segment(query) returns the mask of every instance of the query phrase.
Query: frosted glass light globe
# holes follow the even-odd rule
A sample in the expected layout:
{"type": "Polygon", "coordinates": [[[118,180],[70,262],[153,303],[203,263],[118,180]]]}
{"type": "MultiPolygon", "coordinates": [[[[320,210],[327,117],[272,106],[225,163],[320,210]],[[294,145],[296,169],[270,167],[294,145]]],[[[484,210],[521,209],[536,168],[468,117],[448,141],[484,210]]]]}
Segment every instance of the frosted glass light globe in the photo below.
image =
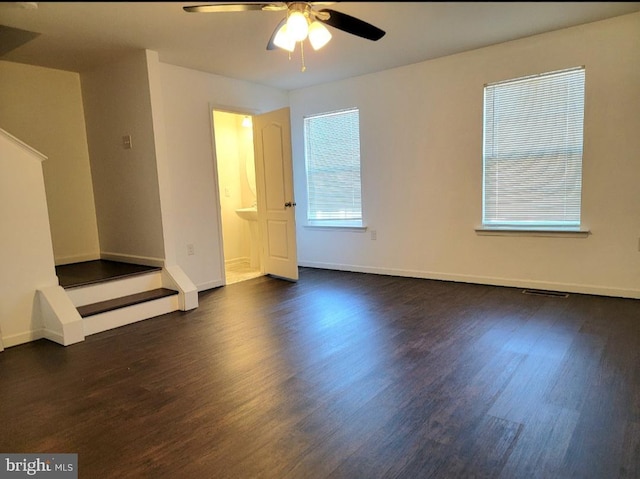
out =
{"type": "Polygon", "coordinates": [[[328,29],[321,23],[317,21],[313,21],[310,26],[308,34],[310,42],[314,50],[318,50],[328,43],[332,36],[328,29]]]}
{"type": "Polygon", "coordinates": [[[287,34],[297,42],[302,41],[307,37],[308,33],[308,21],[304,14],[300,12],[294,12],[289,15],[287,22],[287,34]]]}

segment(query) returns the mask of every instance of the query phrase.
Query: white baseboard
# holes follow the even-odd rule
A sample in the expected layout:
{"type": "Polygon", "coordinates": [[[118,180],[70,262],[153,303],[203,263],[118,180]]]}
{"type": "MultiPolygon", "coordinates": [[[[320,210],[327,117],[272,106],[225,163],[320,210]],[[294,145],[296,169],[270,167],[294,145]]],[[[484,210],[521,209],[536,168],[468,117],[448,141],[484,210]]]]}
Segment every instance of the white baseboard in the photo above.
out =
{"type": "Polygon", "coordinates": [[[197,285],[196,285],[198,292],[206,291],[207,290],[212,289],[223,286],[225,285],[223,281],[222,280],[219,280],[215,281],[210,281],[205,283],[201,283],[197,285]]]}
{"type": "Polygon", "coordinates": [[[162,258],[158,258],[141,256],[124,254],[108,252],[101,252],[100,259],[115,261],[126,263],[143,265],[148,266],[160,267],[164,267],[165,260],[162,258]]]}
{"type": "Polygon", "coordinates": [[[36,330],[30,330],[19,333],[13,335],[3,336],[2,341],[5,349],[10,347],[28,343],[36,340],[43,339],[43,333],[41,329],[36,330]]]}
{"type": "Polygon", "coordinates": [[[92,253],[90,254],[85,254],[69,256],[59,257],[54,257],[55,265],[58,266],[77,263],[96,260],[101,259],[99,253],[92,253]]]}
{"type": "Polygon", "coordinates": [[[314,262],[299,262],[299,266],[314,268],[385,275],[436,280],[459,282],[497,286],[538,289],[574,293],[627,298],[634,299],[640,299],[640,290],[630,289],[611,288],[597,285],[549,282],[521,279],[466,275],[460,275],[437,272],[388,268],[370,267],[356,265],[314,262]]]}
{"type": "Polygon", "coordinates": [[[248,257],[239,257],[241,258],[236,258],[228,260],[225,260],[225,267],[226,267],[243,264],[249,264],[250,262],[250,258],[248,257]]]}

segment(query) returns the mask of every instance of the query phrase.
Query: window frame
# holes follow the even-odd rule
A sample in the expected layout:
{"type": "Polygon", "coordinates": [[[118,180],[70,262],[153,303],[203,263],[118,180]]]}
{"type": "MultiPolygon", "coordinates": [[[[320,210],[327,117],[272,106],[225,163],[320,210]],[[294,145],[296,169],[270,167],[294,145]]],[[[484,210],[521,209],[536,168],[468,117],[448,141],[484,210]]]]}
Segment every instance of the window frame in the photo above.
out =
{"type": "Polygon", "coordinates": [[[482,158],[482,197],[481,201],[482,215],[481,226],[475,229],[478,234],[496,235],[529,233],[538,236],[574,236],[583,237],[590,233],[584,225],[584,214],[582,198],[583,194],[583,187],[582,183],[584,158],[584,124],[586,109],[585,105],[586,101],[586,68],[582,65],[574,67],[488,83],[483,86],[482,158]],[[519,220],[492,221],[487,218],[486,211],[488,198],[487,193],[488,172],[487,167],[487,88],[505,84],[513,84],[519,82],[527,81],[537,78],[571,73],[574,72],[582,72],[583,78],[581,131],[580,172],[579,208],[577,221],[555,221],[550,219],[529,221],[519,220]]]}
{"type": "Polygon", "coordinates": [[[305,184],[307,195],[307,201],[304,228],[348,231],[362,231],[366,230],[364,215],[364,207],[362,197],[362,167],[361,154],[360,131],[360,109],[357,106],[306,115],[303,118],[303,144],[305,167],[305,184]],[[338,218],[332,218],[324,219],[310,218],[311,203],[310,186],[310,169],[308,147],[308,139],[307,126],[309,121],[315,118],[351,113],[357,113],[358,155],[359,182],[360,198],[360,219],[338,218]]]}

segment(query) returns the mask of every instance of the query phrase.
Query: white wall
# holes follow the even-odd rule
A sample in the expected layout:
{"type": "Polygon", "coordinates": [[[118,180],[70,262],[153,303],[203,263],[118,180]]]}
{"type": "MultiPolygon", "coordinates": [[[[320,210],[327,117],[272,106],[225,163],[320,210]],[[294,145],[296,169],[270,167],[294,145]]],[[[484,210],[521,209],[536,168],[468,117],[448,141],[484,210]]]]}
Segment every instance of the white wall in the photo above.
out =
{"type": "Polygon", "coordinates": [[[2,336],[0,340],[0,348],[28,342],[42,337],[42,325],[36,299],[36,289],[58,285],[55,269],[42,167],[43,156],[3,130],[0,130],[0,218],[2,218],[2,245],[0,253],[0,329],[2,336]]]}
{"type": "Polygon", "coordinates": [[[240,172],[240,187],[242,202],[240,207],[250,207],[256,205],[257,200],[256,185],[255,156],[253,134],[253,130],[252,126],[241,126],[244,119],[243,115],[236,115],[236,131],[238,148],[240,172]]]}
{"type": "Polygon", "coordinates": [[[298,231],[298,257],[301,265],[504,285],[523,286],[640,298],[640,14],[633,14],[343,81],[294,91],[290,94],[298,231]],[[586,66],[585,138],[583,168],[583,224],[593,232],[588,238],[497,236],[480,236],[473,230],[481,224],[483,85],[491,82],[580,65],[586,66]],[[377,240],[371,240],[369,232],[339,232],[307,229],[302,116],[350,107],[360,108],[361,151],[364,215],[368,229],[377,231],[377,240]]]}
{"type": "Polygon", "coordinates": [[[117,259],[146,262],[152,265],[165,259],[154,132],[146,51],[142,50],[115,63],[102,66],[81,75],[82,90],[95,198],[98,228],[102,256],[117,259]],[[132,135],[132,149],[123,148],[124,135],[132,135]]]}
{"type": "Polygon", "coordinates": [[[40,67],[0,61],[0,76],[2,80],[0,91],[0,127],[43,153],[49,159],[42,166],[44,175],[52,241],[56,264],[99,258],[99,245],[90,167],[79,74],[40,67]]]}
{"type": "Polygon", "coordinates": [[[237,114],[219,111],[214,111],[213,118],[218,174],[218,182],[220,193],[220,206],[222,225],[225,263],[239,260],[248,261],[251,254],[251,240],[248,222],[236,214],[237,209],[252,206],[255,199],[250,193],[247,181],[245,164],[247,159],[246,154],[249,145],[253,149],[253,138],[245,134],[251,129],[245,129],[241,127],[242,116],[237,114]],[[250,141],[250,145],[245,144],[250,141]]]}
{"type": "Polygon", "coordinates": [[[171,184],[172,209],[175,213],[172,218],[177,262],[200,290],[221,286],[224,267],[220,246],[220,212],[218,206],[218,190],[214,167],[215,161],[211,113],[215,109],[245,112],[266,112],[288,106],[288,93],[276,89],[161,63],[159,71],[161,79],[169,176],[171,184]],[[195,255],[187,256],[187,244],[194,244],[195,255]]]}

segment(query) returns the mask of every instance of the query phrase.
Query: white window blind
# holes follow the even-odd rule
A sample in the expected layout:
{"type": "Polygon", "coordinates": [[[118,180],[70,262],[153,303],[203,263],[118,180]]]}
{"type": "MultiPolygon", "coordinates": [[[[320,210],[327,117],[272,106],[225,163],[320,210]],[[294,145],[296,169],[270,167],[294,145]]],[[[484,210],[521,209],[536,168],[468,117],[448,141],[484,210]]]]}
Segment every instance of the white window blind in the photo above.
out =
{"type": "Polygon", "coordinates": [[[351,109],[312,116],[304,119],[305,149],[308,196],[308,219],[311,223],[316,222],[333,223],[347,221],[351,224],[362,224],[360,161],[359,120],[359,109],[351,109]]]}
{"type": "Polygon", "coordinates": [[[485,86],[484,144],[483,227],[547,227],[560,229],[580,226],[582,170],[585,68],[576,68],[491,84],[485,86]]]}

